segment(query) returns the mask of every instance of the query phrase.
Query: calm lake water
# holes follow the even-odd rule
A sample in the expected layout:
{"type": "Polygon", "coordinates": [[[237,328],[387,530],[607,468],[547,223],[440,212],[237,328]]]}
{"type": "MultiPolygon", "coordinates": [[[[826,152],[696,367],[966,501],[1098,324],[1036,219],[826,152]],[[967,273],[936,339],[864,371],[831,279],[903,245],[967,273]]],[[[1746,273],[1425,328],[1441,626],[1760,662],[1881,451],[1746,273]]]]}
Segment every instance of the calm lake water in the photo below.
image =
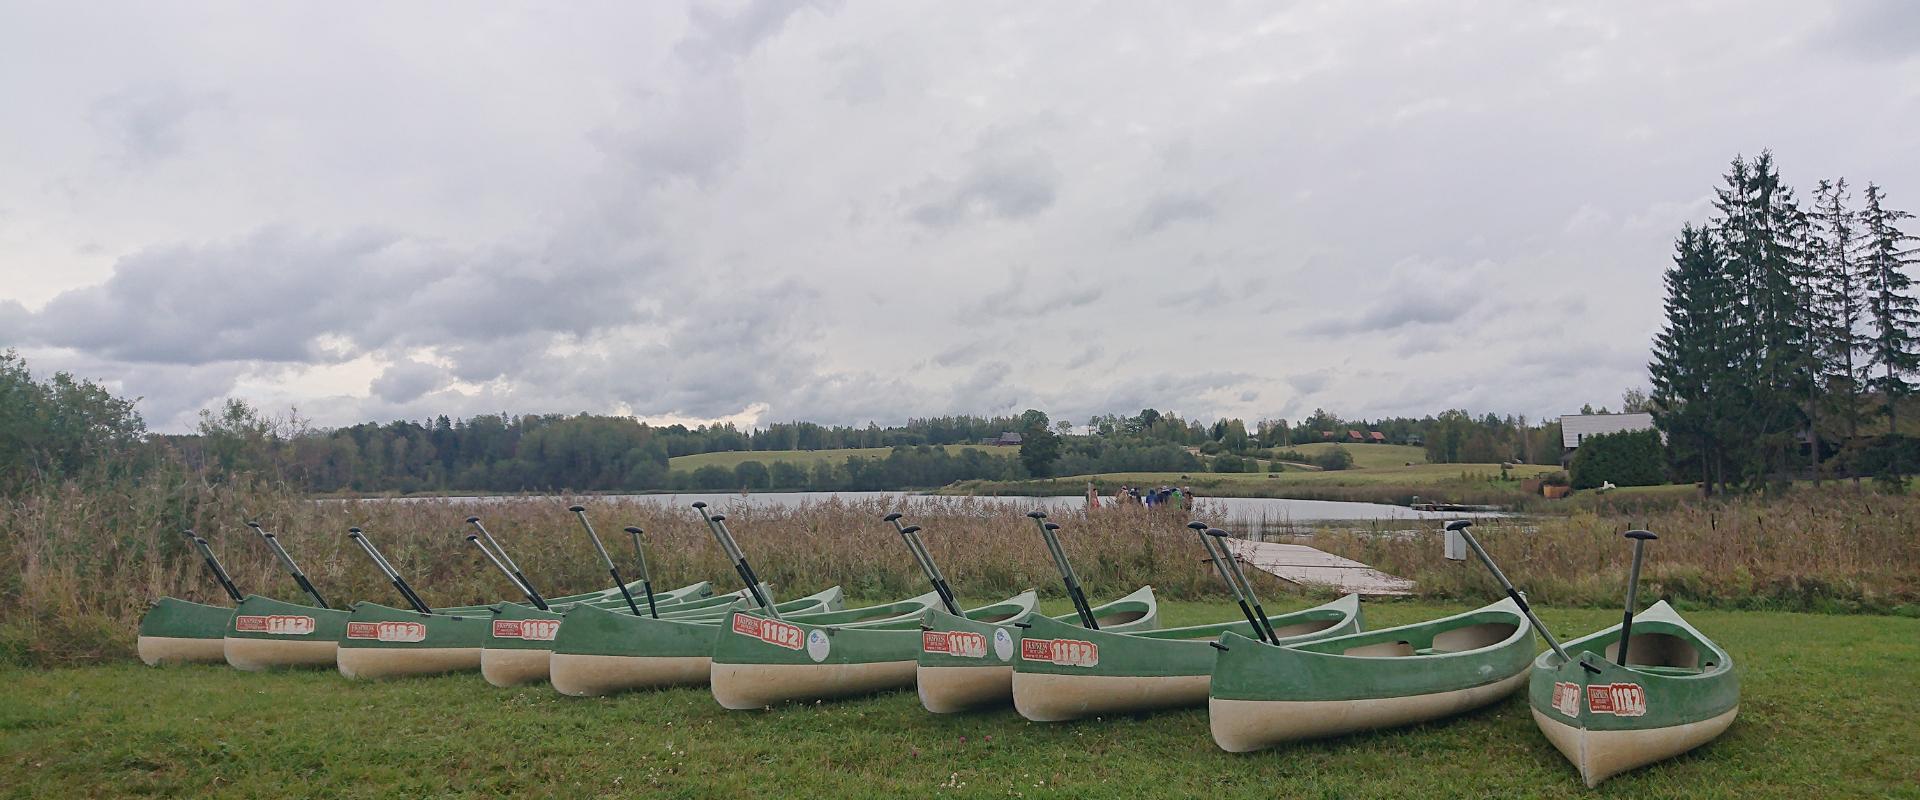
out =
{"type": "MultiPolygon", "coordinates": [[[[1203,497],[1198,501],[1200,512],[1223,516],[1229,525],[1255,533],[1270,530],[1283,530],[1291,524],[1330,521],[1360,521],[1364,522],[1438,520],[1493,516],[1486,513],[1426,512],[1393,505],[1353,502],[1260,498],[1203,497]]],[[[737,493],[715,493],[608,495],[600,497],[686,508],[696,501],[705,502],[717,510],[744,507],[792,507],[838,499],[852,501],[880,500],[912,507],[962,502],[1000,504],[1019,510],[1078,511],[1086,506],[1083,496],[986,496],[970,497],[920,494],[903,492],[770,492],[745,495],[737,493]]],[[[506,498],[487,496],[448,498],[456,502],[486,503],[506,498]]]]}

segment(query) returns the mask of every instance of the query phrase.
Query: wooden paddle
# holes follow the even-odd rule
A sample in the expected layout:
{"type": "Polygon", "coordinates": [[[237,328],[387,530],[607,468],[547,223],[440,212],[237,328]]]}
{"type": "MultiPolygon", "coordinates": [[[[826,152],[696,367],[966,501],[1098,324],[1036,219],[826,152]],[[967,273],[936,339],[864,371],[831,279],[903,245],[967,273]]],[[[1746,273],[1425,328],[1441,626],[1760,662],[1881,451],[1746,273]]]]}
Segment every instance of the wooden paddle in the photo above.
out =
{"type": "Polygon", "coordinates": [[[903,526],[900,521],[903,516],[901,512],[893,512],[886,515],[883,519],[893,524],[923,570],[943,604],[949,612],[957,616],[963,615],[947,582],[918,534],[922,529],[919,525],[903,526]]]}
{"type": "Polygon", "coordinates": [[[359,527],[351,527],[348,532],[351,539],[357,542],[386,576],[402,596],[417,611],[424,614],[432,614],[432,609],[425,604],[397,571],[377,550],[359,527]]]}
{"type": "Polygon", "coordinates": [[[243,600],[243,596],[208,545],[207,541],[200,537],[192,529],[187,529],[182,533],[192,541],[202,555],[204,561],[218,582],[236,604],[243,600]]]}
{"type": "Polygon", "coordinates": [[[732,535],[725,525],[725,515],[708,513],[706,503],[701,500],[691,504],[707,522],[716,539],[729,558],[733,560],[737,573],[745,583],[748,592],[765,613],[776,619],[780,619],[780,614],[768,597],[762,592],[760,583],[732,535]]]}
{"type": "Polygon", "coordinates": [[[1036,510],[1027,515],[1035,521],[1062,576],[1068,593],[1085,628],[1089,630],[1099,630],[1098,624],[1074,572],[1054,533],[1060,526],[1045,519],[1047,515],[1043,512],[1036,510]]]}
{"type": "Polygon", "coordinates": [[[636,526],[627,526],[624,530],[630,534],[633,542],[643,588],[647,600],[650,616],[657,619],[658,615],[655,597],[651,586],[650,573],[647,566],[641,539],[644,530],[636,526]]]}
{"type": "MultiPolygon", "coordinates": [[[[1496,580],[1515,603],[1554,652],[1567,661],[1573,660],[1557,640],[1535,614],[1523,595],[1518,591],[1467,529],[1473,525],[1472,520],[1458,520],[1446,524],[1445,530],[1451,533],[1457,533],[1490,571],[1496,580]]],[[[1598,673],[1598,668],[1582,662],[1585,669],[1598,673]]]]}
{"type": "Polygon", "coordinates": [[[623,579],[618,571],[617,566],[611,558],[587,517],[583,505],[574,505],[568,509],[575,513],[589,537],[593,545],[605,563],[615,584],[634,616],[640,616],[641,612],[627,588],[623,579]]]}
{"type": "Polygon", "coordinates": [[[505,550],[482,524],[478,516],[470,516],[466,521],[477,529],[480,535],[485,537],[485,543],[480,542],[477,537],[470,535],[466,538],[475,543],[510,578],[533,605],[541,610],[550,610],[548,605],[505,550]]]}
{"type": "Polygon", "coordinates": [[[1623,667],[1627,666],[1630,637],[1637,597],[1637,587],[1641,570],[1646,542],[1658,539],[1657,535],[1649,531],[1636,529],[1625,532],[1624,537],[1634,541],[1632,562],[1630,572],[1617,663],[1623,667]]]}
{"type": "Polygon", "coordinates": [[[247,521],[247,525],[255,530],[296,582],[315,602],[318,608],[332,608],[278,542],[274,534],[266,530],[256,521],[247,521]]]}

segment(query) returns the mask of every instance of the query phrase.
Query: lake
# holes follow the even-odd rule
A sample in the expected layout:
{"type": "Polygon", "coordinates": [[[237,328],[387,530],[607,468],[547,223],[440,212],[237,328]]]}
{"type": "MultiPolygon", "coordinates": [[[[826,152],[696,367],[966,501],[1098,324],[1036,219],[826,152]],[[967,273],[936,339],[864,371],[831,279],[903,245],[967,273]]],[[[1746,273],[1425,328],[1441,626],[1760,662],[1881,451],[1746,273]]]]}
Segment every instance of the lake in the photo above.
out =
{"type": "MultiPolygon", "coordinates": [[[[1266,498],[1203,497],[1198,500],[1200,512],[1222,515],[1230,526],[1256,535],[1269,530],[1283,530],[1292,524],[1328,521],[1359,521],[1363,522],[1441,520],[1498,516],[1490,513],[1436,512],[1418,511],[1402,506],[1370,503],[1266,498]]],[[[1085,507],[1085,498],[1077,496],[965,496],[931,495],[897,491],[851,492],[802,492],[647,494],[598,496],[607,499],[653,503],[686,508],[696,501],[705,502],[719,511],[741,507],[792,507],[836,499],[865,501],[878,500],[904,504],[909,510],[915,506],[960,502],[1002,504],[1018,510],[1079,511],[1085,507]]],[[[481,503],[504,499],[492,496],[449,497],[449,500],[481,503]]],[[[1111,498],[1103,498],[1103,503],[1112,503],[1111,498]]],[[[425,498],[400,498],[404,501],[425,498]]]]}

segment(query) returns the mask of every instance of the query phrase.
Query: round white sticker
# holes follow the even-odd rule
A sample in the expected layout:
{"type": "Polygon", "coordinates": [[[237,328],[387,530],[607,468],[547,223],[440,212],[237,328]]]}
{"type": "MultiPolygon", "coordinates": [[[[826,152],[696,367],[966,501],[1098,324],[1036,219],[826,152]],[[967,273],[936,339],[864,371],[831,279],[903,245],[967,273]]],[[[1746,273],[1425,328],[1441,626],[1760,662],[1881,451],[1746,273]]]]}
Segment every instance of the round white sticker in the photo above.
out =
{"type": "Polygon", "coordinates": [[[994,651],[998,659],[1002,661],[1010,660],[1014,651],[1014,647],[1010,632],[1004,628],[996,628],[994,632],[994,651]]]}
{"type": "Polygon", "coordinates": [[[829,654],[831,645],[828,636],[823,630],[816,628],[810,631],[807,637],[806,649],[810,657],[816,662],[823,662],[829,654]]]}

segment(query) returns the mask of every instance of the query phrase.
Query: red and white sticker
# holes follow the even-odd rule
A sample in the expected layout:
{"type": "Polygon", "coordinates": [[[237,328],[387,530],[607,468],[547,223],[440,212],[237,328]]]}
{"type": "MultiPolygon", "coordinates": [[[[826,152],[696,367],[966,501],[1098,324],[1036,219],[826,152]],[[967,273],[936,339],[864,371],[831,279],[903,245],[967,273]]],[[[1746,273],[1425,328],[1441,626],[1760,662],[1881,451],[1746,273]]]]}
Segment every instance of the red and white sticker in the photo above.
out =
{"type": "Polygon", "coordinates": [[[1056,665],[1089,667],[1096,666],[1099,660],[1097,645],[1087,641],[1064,639],[1023,639],[1021,643],[1021,656],[1023,660],[1052,663],[1056,665]]]}
{"type": "Polygon", "coordinates": [[[734,633],[754,638],[781,647],[794,650],[801,650],[805,645],[802,629],[797,626],[784,622],[745,615],[737,614],[733,617],[732,629],[734,633]]]}
{"type": "Polygon", "coordinates": [[[317,627],[315,617],[301,615],[240,615],[235,618],[235,630],[243,632],[255,632],[276,635],[303,636],[313,634],[317,627]]]}
{"type": "Polygon", "coordinates": [[[1611,714],[1617,716],[1635,717],[1644,715],[1647,710],[1647,700],[1644,688],[1637,684],[1630,683],[1594,684],[1587,687],[1588,710],[1595,714],[1611,714]]]}
{"type": "Polygon", "coordinates": [[[1555,682],[1552,702],[1552,707],[1561,714],[1568,717],[1578,717],[1581,689],[1578,684],[1570,682],[1555,682]]]}
{"type": "Polygon", "coordinates": [[[923,632],[923,651],[930,653],[941,653],[958,657],[981,659],[987,655],[987,641],[985,635],[968,632],[931,632],[923,632]]]}
{"type": "Polygon", "coordinates": [[[346,634],[348,639],[406,643],[423,641],[426,637],[426,625],[416,622],[348,622],[346,634]]]}
{"type": "Polygon", "coordinates": [[[525,620],[493,620],[492,634],[494,638],[527,640],[532,641],[551,641],[555,639],[561,620],[533,619],[525,620]]]}

